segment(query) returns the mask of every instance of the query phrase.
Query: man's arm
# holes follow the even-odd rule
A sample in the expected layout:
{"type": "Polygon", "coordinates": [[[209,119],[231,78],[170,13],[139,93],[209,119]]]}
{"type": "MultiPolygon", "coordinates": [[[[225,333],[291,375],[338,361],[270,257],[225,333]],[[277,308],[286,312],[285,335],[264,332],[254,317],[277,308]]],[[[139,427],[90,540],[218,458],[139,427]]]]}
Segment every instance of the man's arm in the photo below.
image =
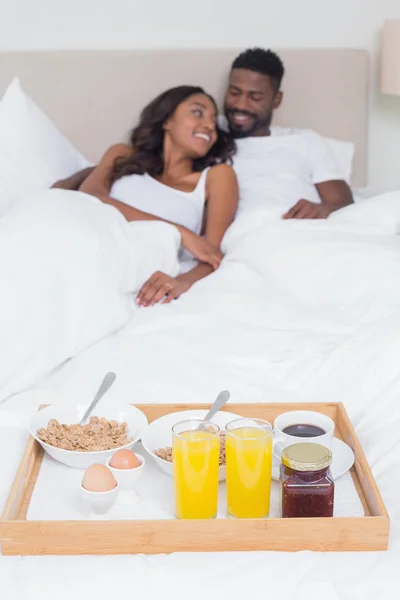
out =
{"type": "Polygon", "coordinates": [[[51,189],[54,188],[70,190],[74,191],[78,191],[80,187],[86,179],[93,171],[96,167],[89,167],[82,170],[65,179],[55,182],[51,187],[51,189]]]}
{"type": "Polygon", "coordinates": [[[321,199],[321,203],[315,203],[308,200],[302,199],[293,206],[283,217],[285,219],[316,219],[327,218],[331,213],[354,202],[351,190],[347,183],[341,180],[334,180],[332,181],[327,181],[316,184],[316,188],[321,199]]]}
{"type": "Polygon", "coordinates": [[[317,190],[321,198],[323,204],[332,212],[353,203],[353,197],[352,192],[349,186],[345,181],[339,180],[335,181],[328,181],[316,184],[317,190]]]}
{"type": "Polygon", "coordinates": [[[309,130],[301,130],[301,135],[307,144],[305,157],[309,163],[311,171],[311,181],[315,186],[321,199],[321,203],[317,203],[304,199],[299,200],[283,217],[287,219],[293,218],[300,219],[314,219],[327,218],[332,212],[350,204],[353,202],[352,192],[347,184],[343,179],[343,174],[338,166],[337,160],[332,150],[325,139],[316,132],[309,130]]]}

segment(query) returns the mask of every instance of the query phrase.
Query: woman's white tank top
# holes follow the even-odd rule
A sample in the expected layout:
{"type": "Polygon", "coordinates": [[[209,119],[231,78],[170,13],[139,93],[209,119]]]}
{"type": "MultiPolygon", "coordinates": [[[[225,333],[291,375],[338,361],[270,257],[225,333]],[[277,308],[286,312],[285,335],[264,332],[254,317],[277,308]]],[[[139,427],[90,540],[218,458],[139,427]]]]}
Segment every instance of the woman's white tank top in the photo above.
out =
{"type": "Polygon", "coordinates": [[[135,208],[186,227],[197,234],[201,232],[206,194],[206,180],[209,167],[202,171],[195,189],[191,192],[180,191],[163,184],[147,174],[141,175],[130,175],[122,177],[113,184],[110,191],[110,196],[115,199],[135,208]]]}

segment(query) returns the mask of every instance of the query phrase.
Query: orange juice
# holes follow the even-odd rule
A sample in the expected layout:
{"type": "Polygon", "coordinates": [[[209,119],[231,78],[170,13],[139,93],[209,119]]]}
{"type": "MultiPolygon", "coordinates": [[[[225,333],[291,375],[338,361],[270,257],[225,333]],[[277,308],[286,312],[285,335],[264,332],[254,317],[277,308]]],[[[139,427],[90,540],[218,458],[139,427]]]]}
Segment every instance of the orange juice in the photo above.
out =
{"type": "Polygon", "coordinates": [[[261,428],[248,426],[235,428],[226,434],[226,467],[228,511],[230,515],[239,518],[260,518],[268,516],[270,505],[270,493],[272,469],[272,436],[270,431],[266,431],[261,428]]]}
{"type": "Polygon", "coordinates": [[[184,519],[201,519],[214,518],[217,513],[218,483],[219,453],[219,434],[206,431],[197,431],[184,431],[174,436],[172,449],[173,455],[173,467],[175,494],[175,509],[176,517],[184,519]]]}

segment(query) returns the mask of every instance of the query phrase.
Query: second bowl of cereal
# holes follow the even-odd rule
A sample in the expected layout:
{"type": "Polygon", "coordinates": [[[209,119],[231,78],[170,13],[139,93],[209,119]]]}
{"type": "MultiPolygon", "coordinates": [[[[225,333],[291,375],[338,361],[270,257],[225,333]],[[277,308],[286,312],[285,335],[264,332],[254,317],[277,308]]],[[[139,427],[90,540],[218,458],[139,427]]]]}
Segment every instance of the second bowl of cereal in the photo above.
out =
{"type": "MultiPolygon", "coordinates": [[[[166,473],[173,476],[172,453],[172,428],[176,423],[190,419],[204,419],[208,411],[206,410],[187,410],[185,411],[179,411],[165,415],[153,421],[146,429],[142,437],[142,444],[145,449],[153,458],[158,466],[166,473]]],[[[239,418],[239,415],[222,410],[214,415],[211,421],[220,427],[220,446],[219,469],[219,482],[224,481],[226,476],[225,455],[225,428],[226,424],[235,419],[239,418]]]]}
{"type": "Polygon", "coordinates": [[[52,458],[68,466],[80,469],[84,469],[95,463],[105,464],[107,460],[117,450],[122,448],[131,449],[140,439],[148,423],[146,416],[141,410],[129,404],[107,403],[100,402],[84,426],[78,425],[87,408],[87,405],[78,405],[71,407],[60,405],[50,405],[38,411],[30,421],[30,433],[41,445],[52,458]]]}

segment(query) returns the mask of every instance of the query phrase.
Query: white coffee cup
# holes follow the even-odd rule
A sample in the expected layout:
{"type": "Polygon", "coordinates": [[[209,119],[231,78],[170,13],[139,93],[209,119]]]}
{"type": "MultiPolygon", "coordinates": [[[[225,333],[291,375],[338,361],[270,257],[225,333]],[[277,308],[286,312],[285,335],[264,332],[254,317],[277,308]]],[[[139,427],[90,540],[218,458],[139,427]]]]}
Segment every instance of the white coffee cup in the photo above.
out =
{"type": "Polygon", "coordinates": [[[290,411],[281,414],[274,420],[274,434],[273,447],[274,456],[280,461],[282,450],[288,446],[298,443],[318,443],[331,450],[334,436],[335,424],[333,420],[324,414],[313,411],[290,411]],[[315,426],[323,430],[324,434],[309,437],[292,435],[284,432],[286,428],[292,425],[300,425],[298,424],[306,425],[304,424],[315,426]]]}

